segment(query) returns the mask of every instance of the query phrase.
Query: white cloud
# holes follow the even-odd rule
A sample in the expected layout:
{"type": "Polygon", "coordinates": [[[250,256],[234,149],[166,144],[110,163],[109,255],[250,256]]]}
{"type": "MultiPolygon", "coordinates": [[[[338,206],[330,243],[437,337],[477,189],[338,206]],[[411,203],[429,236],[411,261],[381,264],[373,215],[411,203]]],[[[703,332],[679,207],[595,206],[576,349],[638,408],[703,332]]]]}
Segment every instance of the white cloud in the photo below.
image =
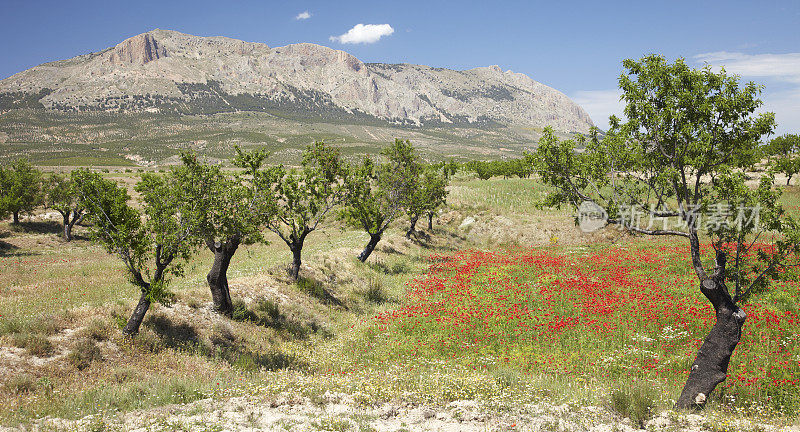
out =
{"type": "Polygon", "coordinates": [[[608,119],[613,113],[618,117],[623,118],[624,103],[620,101],[621,91],[617,89],[609,90],[590,90],[576,91],[571,97],[572,100],[583,108],[590,116],[594,124],[602,129],[608,128],[608,119]]]}
{"type": "Polygon", "coordinates": [[[764,103],[758,112],[770,111],[775,113],[777,125],[776,133],[781,134],[787,132],[795,133],[800,130],[800,53],[772,54],[746,54],[738,52],[731,52],[721,51],[699,54],[693,57],[699,63],[707,63],[715,68],[724,67],[727,72],[739,75],[745,80],[757,78],[758,84],[767,84],[764,93],[760,96],[764,103]]]}
{"type": "Polygon", "coordinates": [[[715,67],[724,66],[726,71],[745,77],[768,77],[795,83],[800,83],[800,53],[772,54],[757,54],[753,55],[736,52],[719,51],[715,52],[699,54],[693,57],[700,63],[707,63],[715,67]]]}
{"type": "Polygon", "coordinates": [[[377,42],[381,37],[391,35],[395,30],[388,24],[358,24],[340,36],[331,36],[330,40],[344,44],[373,43],[377,42]]]}
{"type": "Polygon", "coordinates": [[[307,10],[305,11],[300,13],[294,18],[297,20],[303,20],[307,19],[311,17],[311,14],[307,10]]]}

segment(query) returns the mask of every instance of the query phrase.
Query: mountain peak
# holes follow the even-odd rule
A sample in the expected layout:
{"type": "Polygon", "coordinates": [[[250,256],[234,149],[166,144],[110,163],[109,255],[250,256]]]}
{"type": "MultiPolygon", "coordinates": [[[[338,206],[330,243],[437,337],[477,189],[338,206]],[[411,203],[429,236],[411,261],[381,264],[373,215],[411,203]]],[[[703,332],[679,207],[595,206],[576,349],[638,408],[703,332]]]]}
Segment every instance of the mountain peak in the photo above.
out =
{"type": "Polygon", "coordinates": [[[561,131],[587,132],[592,124],[588,115],[565,95],[522,74],[504,71],[497,65],[461,71],[404,64],[365,63],[347,52],[311,43],[300,43],[272,49],[266,45],[219,36],[201,37],[163,29],[155,29],[129,38],[102,52],[41,65],[0,81],[0,110],[29,105],[52,110],[73,111],[138,111],[188,113],[209,113],[243,110],[267,111],[286,110],[306,116],[356,120],[366,117],[387,122],[420,125],[430,123],[493,124],[535,129],[550,125],[561,131]]]}
{"type": "Polygon", "coordinates": [[[143,65],[167,56],[167,50],[157,41],[152,32],[147,32],[129,38],[114,47],[113,51],[109,57],[109,62],[115,65],[131,64],[138,65],[143,65]]]}

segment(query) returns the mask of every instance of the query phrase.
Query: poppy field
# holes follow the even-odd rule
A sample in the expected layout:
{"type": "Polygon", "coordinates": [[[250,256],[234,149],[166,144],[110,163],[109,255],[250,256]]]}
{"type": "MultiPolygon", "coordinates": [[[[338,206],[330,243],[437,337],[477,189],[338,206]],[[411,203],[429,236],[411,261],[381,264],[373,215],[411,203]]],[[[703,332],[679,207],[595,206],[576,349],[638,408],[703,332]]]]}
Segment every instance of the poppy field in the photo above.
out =
{"type": "MultiPolygon", "coordinates": [[[[713,308],[700,292],[688,255],[688,247],[664,242],[641,241],[628,244],[573,249],[541,248],[515,248],[492,252],[472,250],[432,256],[428,273],[409,283],[407,301],[401,306],[375,315],[366,325],[370,339],[383,341],[372,345],[369,358],[401,359],[438,358],[473,370],[507,368],[518,370],[520,374],[558,376],[575,383],[610,388],[625,382],[641,382],[664,391],[668,399],[677,399],[698,349],[714,322],[713,308]]],[[[800,411],[800,325],[796,303],[800,285],[793,274],[742,305],[748,316],[740,342],[731,360],[728,378],[715,391],[714,400],[719,406],[755,414],[781,413],[788,416],[800,411]]]]}

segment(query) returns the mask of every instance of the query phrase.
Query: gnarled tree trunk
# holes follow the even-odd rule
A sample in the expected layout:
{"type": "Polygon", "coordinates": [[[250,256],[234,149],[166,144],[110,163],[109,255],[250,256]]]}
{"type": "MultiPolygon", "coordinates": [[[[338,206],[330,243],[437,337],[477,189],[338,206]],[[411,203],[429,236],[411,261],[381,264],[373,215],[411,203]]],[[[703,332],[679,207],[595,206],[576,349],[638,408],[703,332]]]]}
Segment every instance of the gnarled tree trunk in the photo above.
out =
{"type": "Polygon", "coordinates": [[[433,228],[433,222],[432,224],[434,214],[433,212],[429,212],[427,215],[428,219],[428,230],[432,230],[433,228]]]}
{"type": "Polygon", "coordinates": [[[19,224],[19,211],[14,211],[13,214],[13,224],[19,224]]]}
{"type": "Polygon", "coordinates": [[[140,299],[131,316],[122,331],[124,335],[132,336],[138,333],[142,321],[151,304],[150,300],[148,299],[146,291],[143,288],[140,299]]]}
{"type": "Polygon", "coordinates": [[[381,232],[374,234],[370,234],[370,239],[369,241],[363,250],[359,255],[358,258],[361,262],[365,262],[370,255],[374,250],[376,246],[381,239],[381,232]]]}
{"type": "Polygon", "coordinates": [[[407,232],[406,233],[406,237],[408,238],[412,238],[410,237],[416,233],[415,229],[417,221],[418,221],[419,215],[415,215],[410,217],[410,226],[407,232]]]}
{"type": "Polygon", "coordinates": [[[227,272],[230,262],[240,243],[240,239],[235,236],[228,239],[224,242],[216,242],[212,240],[207,240],[207,245],[214,255],[214,262],[207,276],[207,280],[212,296],[214,310],[227,316],[232,315],[233,309],[227,278],[227,272]]]}
{"type": "Polygon", "coordinates": [[[299,272],[302,264],[301,259],[302,245],[297,246],[290,246],[290,249],[293,255],[292,267],[291,268],[291,277],[296,281],[299,277],[299,272]]]}
{"type": "MultiPolygon", "coordinates": [[[[701,291],[713,305],[716,316],[716,322],[712,329],[705,339],[699,350],[696,358],[691,367],[687,381],[676,404],[676,408],[685,409],[697,409],[704,406],[710,394],[716,386],[726,379],[731,356],[741,337],[741,331],[746,318],[746,313],[737,306],[731,297],[725,284],[725,265],[726,255],[722,252],[717,252],[717,266],[712,276],[703,278],[700,287],[701,291]]],[[[697,274],[705,275],[701,268],[697,274]]]]}
{"type": "Polygon", "coordinates": [[[84,218],[85,214],[81,212],[71,211],[61,212],[63,220],[63,233],[62,233],[64,240],[68,242],[74,239],[72,232],[74,226],[78,223],[84,218]]]}

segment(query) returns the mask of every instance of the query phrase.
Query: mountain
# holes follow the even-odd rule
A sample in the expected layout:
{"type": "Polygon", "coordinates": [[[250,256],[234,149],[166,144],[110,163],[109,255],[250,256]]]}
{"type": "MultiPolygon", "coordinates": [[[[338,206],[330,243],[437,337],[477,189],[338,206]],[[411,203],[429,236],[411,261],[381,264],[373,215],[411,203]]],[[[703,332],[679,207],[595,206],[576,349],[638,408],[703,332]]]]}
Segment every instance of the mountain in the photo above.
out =
{"type": "Polygon", "coordinates": [[[519,73],[501,70],[498,66],[482,67],[462,71],[407,64],[364,63],[346,52],[308,43],[295,44],[274,48],[261,43],[251,43],[224,37],[199,37],[168,30],[158,29],[129,38],[106,50],[37,66],[0,81],[0,112],[21,108],[45,109],[49,112],[104,112],[184,114],[213,114],[229,112],[278,112],[314,119],[412,126],[432,126],[504,127],[539,129],[549,124],[563,133],[587,133],[592,124],[586,112],[562,93],[519,73]]]}

